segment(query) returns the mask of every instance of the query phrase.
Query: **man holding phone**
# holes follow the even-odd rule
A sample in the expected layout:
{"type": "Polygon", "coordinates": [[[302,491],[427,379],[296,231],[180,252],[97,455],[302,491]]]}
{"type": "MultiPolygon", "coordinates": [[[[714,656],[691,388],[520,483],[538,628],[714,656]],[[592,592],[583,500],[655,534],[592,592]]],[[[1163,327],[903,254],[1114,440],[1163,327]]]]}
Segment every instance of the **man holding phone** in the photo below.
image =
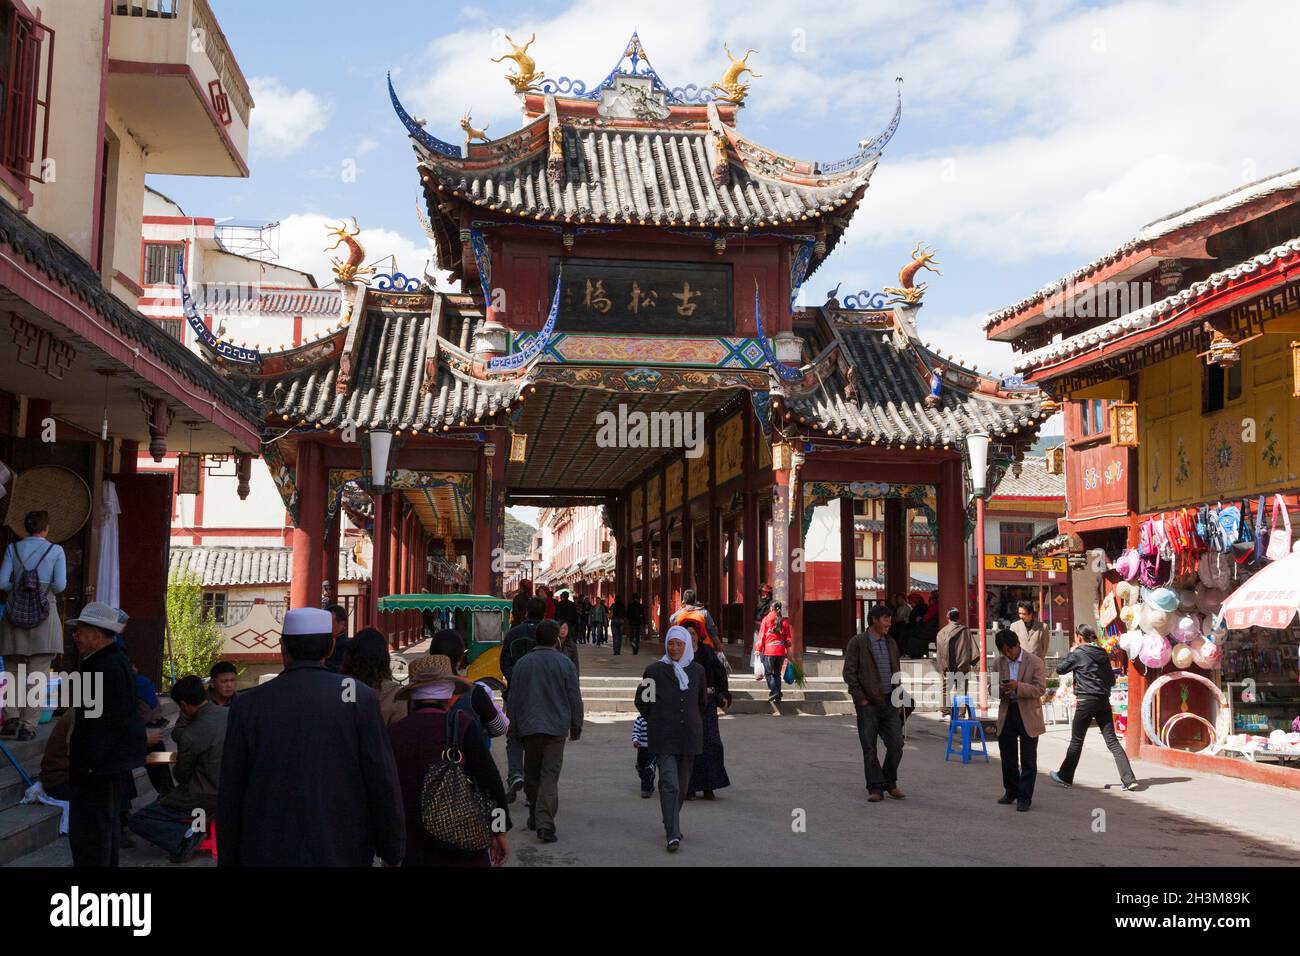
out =
{"type": "Polygon", "coordinates": [[[1045,731],[1041,700],[1046,688],[1043,661],[1034,654],[1022,648],[1018,637],[1013,631],[1005,629],[996,633],[995,644],[1000,654],[998,667],[1000,683],[999,687],[998,742],[1003,774],[1004,794],[997,802],[1004,805],[1015,804],[1018,812],[1028,811],[1031,807],[1037,770],[1037,740],[1045,731]]]}

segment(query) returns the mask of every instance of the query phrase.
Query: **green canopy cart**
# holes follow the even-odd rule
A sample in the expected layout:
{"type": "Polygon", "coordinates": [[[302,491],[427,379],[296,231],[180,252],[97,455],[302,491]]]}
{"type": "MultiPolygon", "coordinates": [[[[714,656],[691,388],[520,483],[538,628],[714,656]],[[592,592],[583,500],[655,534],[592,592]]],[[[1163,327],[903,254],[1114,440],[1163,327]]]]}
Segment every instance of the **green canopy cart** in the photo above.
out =
{"type": "Polygon", "coordinates": [[[378,603],[378,612],[417,611],[449,612],[453,626],[465,640],[468,651],[467,677],[503,691],[506,683],[500,667],[500,655],[504,637],[508,629],[512,603],[510,599],[491,596],[458,593],[436,594],[419,593],[382,596],[378,603]]]}

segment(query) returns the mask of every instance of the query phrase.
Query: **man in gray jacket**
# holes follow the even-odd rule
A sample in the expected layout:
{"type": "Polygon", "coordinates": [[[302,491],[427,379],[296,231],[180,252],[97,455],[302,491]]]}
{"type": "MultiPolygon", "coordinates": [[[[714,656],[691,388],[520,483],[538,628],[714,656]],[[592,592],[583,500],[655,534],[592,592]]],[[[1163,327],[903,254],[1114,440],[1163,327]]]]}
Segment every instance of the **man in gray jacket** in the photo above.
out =
{"type": "Polygon", "coordinates": [[[169,853],[172,863],[185,863],[205,836],[208,821],[216,812],[219,776],[229,709],[210,702],[201,678],[189,675],[176,682],[170,691],[183,716],[171,734],[178,747],[174,773],[178,785],[164,796],[132,815],[127,822],[131,830],[169,853]]]}
{"type": "Polygon", "coordinates": [[[556,842],[555,818],[558,808],[558,784],[566,739],[578,741],[582,730],[583,708],[576,667],[558,648],[559,626],[555,620],[545,620],[536,627],[536,647],[514,665],[510,686],[510,714],[512,725],[517,725],[524,750],[524,791],[530,807],[528,827],[536,830],[541,841],[556,842]]]}

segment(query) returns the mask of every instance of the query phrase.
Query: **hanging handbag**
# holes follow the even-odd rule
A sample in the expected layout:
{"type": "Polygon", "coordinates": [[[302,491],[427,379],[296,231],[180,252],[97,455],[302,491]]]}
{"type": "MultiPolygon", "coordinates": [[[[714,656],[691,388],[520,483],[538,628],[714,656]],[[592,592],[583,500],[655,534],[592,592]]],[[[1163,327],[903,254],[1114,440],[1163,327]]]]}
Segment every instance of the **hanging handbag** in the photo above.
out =
{"type": "Polygon", "coordinates": [[[1119,615],[1118,603],[1113,591],[1102,599],[1098,612],[1097,620],[1100,627],[1104,629],[1108,627],[1118,619],[1119,615]]]}
{"type": "Polygon", "coordinates": [[[463,766],[459,713],[452,708],[447,714],[444,751],[427,768],[422,778],[420,790],[420,820],[425,833],[442,848],[468,854],[478,854],[488,849],[492,835],[491,821],[493,808],[489,799],[482,794],[463,766]]]}
{"type": "Polygon", "coordinates": [[[787,657],[783,673],[783,682],[788,685],[793,685],[795,681],[795,671],[793,663],[791,659],[787,657]]]}
{"type": "Polygon", "coordinates": [[[1270,561],[1277,560],[1289,554],[1291,550],[1292,540],[1292,531],[1288,508],[1281,494],[1276,494],[1273,499],[1272,512],[1272,520],[1265,557],[1270,561]]]}

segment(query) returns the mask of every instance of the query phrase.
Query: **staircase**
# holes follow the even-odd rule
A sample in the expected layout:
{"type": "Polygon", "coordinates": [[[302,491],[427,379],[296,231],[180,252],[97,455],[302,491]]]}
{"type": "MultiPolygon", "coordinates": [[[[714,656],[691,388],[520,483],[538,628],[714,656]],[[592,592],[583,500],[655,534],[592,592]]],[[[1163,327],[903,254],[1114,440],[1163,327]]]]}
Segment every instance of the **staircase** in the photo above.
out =
{"type": "MultiPolygon", "coordinates": [[[[0,756],[0,866],[56,840],[61,813],[59,809],[41,804],[18,805],[27,785],[5,757],[0,756]]],[[[37,739],[19,743],[12,738],[0,738],[1,742],[32,778],[38,775],[41,758],[53,723],[39,726],[37,739]]]]}
{"type": "MultiPolygon", "coordinates": [[[[809,676],[805,688],[787,685],[783,689],[780,713],[786,715],[848,716],[854,714],[854,706],[840,677],[809,676]]],[[[640,680],[637,676],[581,676],[580,685],[586,712],[590,714],[636,714],[635,696],[640,680]]],[[[730,674],[730,688],[733,700],[729,714],[774,714],[774,709],[767,699],[768,691],[765,683],[753,679],[752,673],[746,670],[730,674]]]]}

